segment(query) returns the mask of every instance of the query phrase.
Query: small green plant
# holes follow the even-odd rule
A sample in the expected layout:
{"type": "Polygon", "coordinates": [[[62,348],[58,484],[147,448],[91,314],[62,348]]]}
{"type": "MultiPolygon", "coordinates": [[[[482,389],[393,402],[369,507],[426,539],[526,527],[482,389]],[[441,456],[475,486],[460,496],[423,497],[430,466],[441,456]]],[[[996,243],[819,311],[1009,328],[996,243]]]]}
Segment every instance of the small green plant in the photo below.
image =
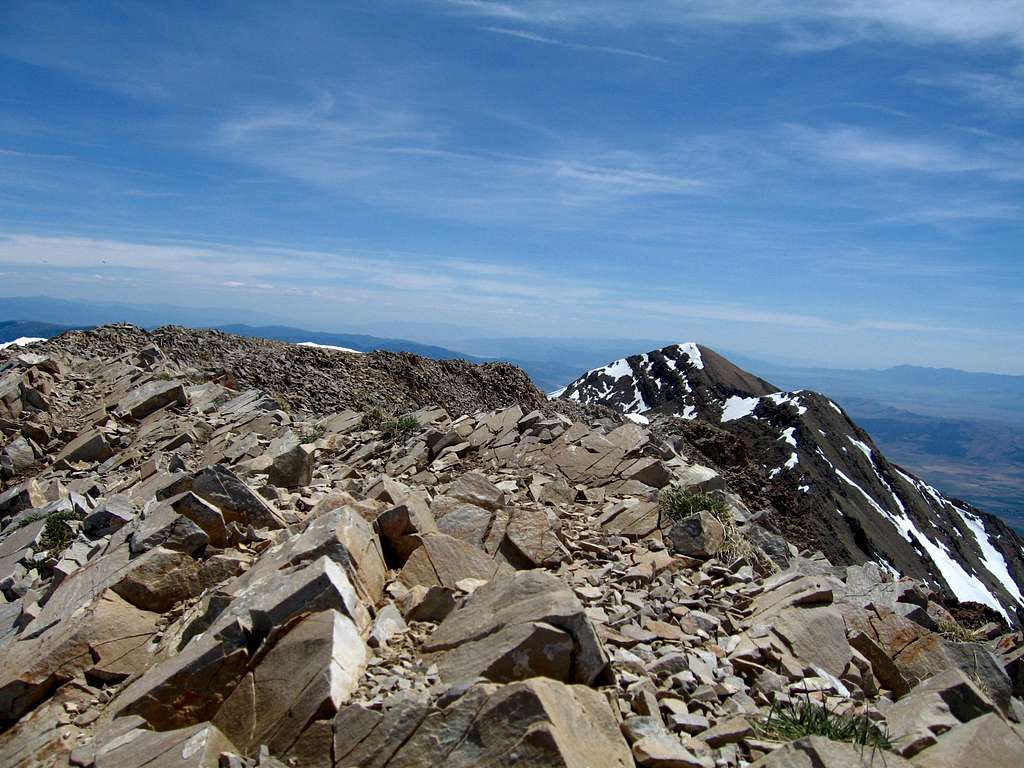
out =
{"type": "Polygon", "coordinates": [[[43,518],[43,516],[39,513],[34,513],[19,520],[15,525],[15,529],[20,529],[43,518]]]}
{"type": "Polygon", "coordinates": [[[947,640],[957,643],[979,643],[985,640],[984,636],[978,629],[970,629],[964,626],[954,619],[950,620],[939,619],[937,622],[939,634],[947,640]]]}
{"type": "Polygon", "coordinates": [[[774,562],[758,547],[751,542],[740,530],[728,506],[721,500],[708,494],[673,488],[663,490],[660,496],[660,506],[662,513],[672,520],[679,520],[702,511],[708,512],[722,524],[725,532],[723,545],[717,556],[723,561],[734,561],[742,557],[762,573],[775,573],[778,569],[774,562]]]}
{"type": "Polygon", "coordinates": [[[301,443],[306,444],[315,442],[323,437],[326,433],[326,428],[322,425],[315,425],[299,432],[299,439],[301,443]]]}
{"type": "Polygon", "coordinates": [[[40,546],[47,551],[50,556],[57,556],[66,549],[72,537],[72,531],[67,521],[82,520],[82,515],[75,510],[63,510],[47,514],[40,541],[40,546]]]}
{"type": "Polygon", "coordinates": [[[660,495],[660,503],[661,511],[672,520],[680,520],[703,511],[707,511],[721,521],[724,517],[731,518],[728,508],[722,501],[708,494],[673,488],[669,488],[662,491],[660,495]]]}
{"type": "Polygon", "coordinates": [[[382,423],[380,429],[384,438],[392,442],[404,442],[415,432],[420,428],[420,424],[417,418],[411,415],[407,415],[394,419],[390,419],[382,423]]]}
{"type": "Polygon", "coordinates": [[[886,729],[881,728],[865,714],[840,713],[830,709],[826,704],[812,701],[808,697],[803,701],[792,701],[780,707],[773,705],[768,715],[757,727],[762,736],[777,741],[792,741],[814,735],[823,736],[832,740],[852,743],[860,746],[881,749],[892,749],[892,741],[886,729]]]}
{"type": "Polygon", "coordinates": [[[365,430],[380,429],[388,416],[379,406],[374,406],[363,413],[360,423],[360,429],[365,430]]]}

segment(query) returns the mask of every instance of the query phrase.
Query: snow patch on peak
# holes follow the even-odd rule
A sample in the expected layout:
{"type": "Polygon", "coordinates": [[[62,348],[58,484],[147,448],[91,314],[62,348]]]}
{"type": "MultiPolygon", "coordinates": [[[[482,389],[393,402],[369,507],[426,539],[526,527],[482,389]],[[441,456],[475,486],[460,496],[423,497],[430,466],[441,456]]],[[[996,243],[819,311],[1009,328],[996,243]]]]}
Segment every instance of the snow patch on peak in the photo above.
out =
{"type": "Polygon", "coordinates": [[[310,341],[300,342],[296,345],[300,346],[317,348],[349,353],[361,354],[363,353],[358,350],[340,346],[315,343],[310,341]]]}
{"type": "Polygon", "coordinates": [[[866,457],[873,465],[873,458],[871,449],[865,443],[847,435],[849,442],[859,449],[866,457]]]}
{"type": "Polygon", "coordinates": [[[753,414],[756,407],[760,401],[760,397],[754,397],[746,398],[738,396],[732,396],[724,403],[722,415],[720,420],[723,422],[733,421],[753,414]]]}
{"type": "Polygon", "coordinates": [[[797,410],[798,415],[802,416],[807,413],[807,408],[801,404],[799,396],[804,390],[798,390],[792,393],[778,392],[764,396],[778,405],[793,405],[797,410]]]}
{"type": "Polygon", "coordinates": [[[627,359],[623,358],[612,362],[600,368],[594,369],[591,373],[597,375],[605,375],[617,380],[623,376],[632,376],[632,369],[629,364],[627,359]]]}
{"type": "Polygon", "coordinates": [[[41,337],[20,337],[10,341],[0,343],[0,349],[5,349],[12,346],[27,346],[39,342],[46,341],[46,339],[41,337]]]}
{"type": "Polygon", "coordinates": [[[984,566],[1020,605],[1024,605],[1024,598],[1009,572],[1008,565],[1003,555],[992,543],[981,518],[963,509],[953,506],[972,532],[981,552],[984,566]]]}
{"type": "Polygon", "coordinates": [[[704,365],[700,351],[697,344],[692,342],[688,342],[675,345],[677,350],[687,357],[691,365],[700,370],[704,370],[704,365]]]}
{"type": "Polygon", "coordinates": [[[648,425],[650,422],[648,418],[644,416],[637,413],[627,413],[624,417],[635,423],[642,425],[648,425]]]}

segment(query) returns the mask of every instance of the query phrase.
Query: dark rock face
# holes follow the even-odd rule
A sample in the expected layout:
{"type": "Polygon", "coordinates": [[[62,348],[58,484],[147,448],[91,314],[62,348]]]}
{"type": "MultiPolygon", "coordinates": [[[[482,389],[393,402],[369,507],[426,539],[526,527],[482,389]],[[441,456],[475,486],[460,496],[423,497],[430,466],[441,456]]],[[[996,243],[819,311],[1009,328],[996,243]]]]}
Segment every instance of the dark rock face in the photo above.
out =
{"type": "Polygon", "coordinates": [[[833,562],[846,564],[872,561],[945,588],[953,600],[984,605],[1018,626],[1024,617],[1024,541],[1000,519],[946,496],[885,458],[866,433],[826,396],[811,391],[779,392],[767,382],[746,373],[706,347],[686,343],[626,358],[585,374],[560,392],[559,397],[583,403],[606,405],[692,438],[692,444],[720,468],[735,468],[746,463],[748,455],[767,472],[766,481],[779,485],[786,504],[776,504],[778,528],[805,545],[822,549],[833,562]],[[741,440],[743,448],[715,434],[722,429],[741,440]],[[708,427],[672,427],[673,418],[708,427]]]}

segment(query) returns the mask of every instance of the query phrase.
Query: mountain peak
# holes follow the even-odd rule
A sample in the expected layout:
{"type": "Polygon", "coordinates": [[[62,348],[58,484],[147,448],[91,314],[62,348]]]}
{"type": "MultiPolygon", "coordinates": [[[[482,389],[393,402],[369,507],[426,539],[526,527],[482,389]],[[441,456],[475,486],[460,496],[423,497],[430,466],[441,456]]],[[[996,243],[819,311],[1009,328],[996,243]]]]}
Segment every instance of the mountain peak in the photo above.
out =
{"type": "Polygon", "coordinates": [[[1009,619],[1024,607],[1024,550],[1020,538],[999,519],[945,496],[923,481],[889,463],[868,434],[828,397],[809,390],[783,391],[738,367],[708,347],[690,342],[629,356],[588,372],[554,395],[577,402],[610,406],[642,424],[661,420],[669,432],[680,430],[674,419],[706,422],[736,435],[751,448],[765,475],[763,482],[780,483],[791,492],[801,519],[815,521],[808,545],[822,549],[834,563],[874,562],[900,574],[928,580],[959,599],[983,603],[1009,619]]]}

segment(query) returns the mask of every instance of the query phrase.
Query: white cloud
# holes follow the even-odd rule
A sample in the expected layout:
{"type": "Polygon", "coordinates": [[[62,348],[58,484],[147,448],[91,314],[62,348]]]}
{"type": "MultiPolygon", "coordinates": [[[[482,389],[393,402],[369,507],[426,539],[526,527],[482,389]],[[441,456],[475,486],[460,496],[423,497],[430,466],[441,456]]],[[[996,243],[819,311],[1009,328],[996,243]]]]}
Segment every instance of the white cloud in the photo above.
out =
{"type": "Polygon", "coordinates": [[[538,43],[576,50],[589,51],[641,59],[663,63],[667,63],[666,58],[638,51],[618,47],[586,44],[556,39],[525,31],[499,27],[481,27],[483,31],[517,38],[538,43]]]}
{"type": "Polygon", "coordinates": [[[516,3],[475,0],[440,0],[441,4],[457,12],[536,25],[571,28],[663,26],[686,28],[701,23],[723,26],[758,25],[777,27],[792,50],[821,50],[861,40],[902,39],[914,42],[940,42],[971,45],[1005,45],[1024,49],[1024,9],[1018,0],[960,0],[954,3],[943,0],[633,0],[593,0],[573,3],[562,0],[522,0],[516,3]]]}
{"type": "Polygon", "coordinates": [[[1024,110],[1024,67],[1019,67],[1012,72],[1005,74],[990,72],[965,71],[939,76],[930,75],[912,78],[912,81],[924,85],[953,89],[957,91],[967,98],[979,103],[991,110],[997,112],[1024,110]]]}
{"type": "Polygon", "coordinates": [[[312,107],[260,107],[221,123],[212,140],[211,149],[273,172],[371,202],[392,205],[435,216],[490,220],[520,218],[543,220],[587,206],[613,206],[636,198],[705,194],[712,185],[687,173],[678,160],[666,153],[627,151],[617,148],[588,146],[564,140],[547,154],[519,155],[453,145],[451,137],[458,129],[407,111],[396,111],[369,100],[349,98],[341,105],[325,97],[312,107]]]}
{"type": "Polygon", "coordinates": [[[835,329],[840,327],[835,321],[817,316],[760,309],[741,304],[715,303],[692,303],[661,300],[626,300],[621,302],[621,306],[632,311],[667,316],[742,323],[756,323],[818,330],[835,329]]]}
{"type": "Polygon", "coordinates": [[[910,171],[935,174],[952,173],[982,173],[997,180],[1014,181],[1024,176],[1024,148],[1015,141],[992,141],[966,146],[924,138],[896,136],[879,131],[850,126],[838,126],[826,128],[792,125],[787,127],[795,148],[804,150],[824,161],[862,167],[878,171],[910,171]]]}

